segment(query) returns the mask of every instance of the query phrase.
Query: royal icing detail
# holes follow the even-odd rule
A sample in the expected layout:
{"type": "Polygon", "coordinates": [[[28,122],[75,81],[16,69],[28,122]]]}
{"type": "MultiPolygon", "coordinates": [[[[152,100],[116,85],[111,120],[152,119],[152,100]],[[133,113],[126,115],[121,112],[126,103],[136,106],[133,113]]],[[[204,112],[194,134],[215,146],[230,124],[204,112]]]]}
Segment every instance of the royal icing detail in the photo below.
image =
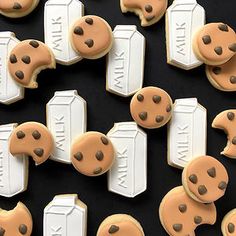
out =
{"type": "Polygon", "coordinates": [[[50,47],[53,52],[55,56],[56,61],[60,64],[64,64],[69,65],[75,63],[83,58],[72,48],[70,41],[69,31],[71,26],[76,20],[84,15],[84,5],[78,0],[67,0],[63,1],[59,0],[50,0],[46,2],[44,12],[44,27],[45,43],[50,47]]]}
{"type": "Polygon", "coordinates": [[[16,158],[17,157],[11,155],[9,151],[9,138],[12,132],[17,125],[18,124],[8,124],[6,125],[1,125],[0,128],[0,196],[9,197],[11,197],[17,194],[26,190],[28,181],[28,159],[24,158],[24,156],[20,155],[16,158]]]}
{"type": "Polygon", "coordinates": [[[87,224],[87,207],[83,202],[79,201],[77,195],[59,195],[54,197],[53,201],[48,204],[44,210],[44,227],[43,236],[86,236],[87,224]]]}
{"type": "Polygon", "coordinates": [[[207,133],[207,111],[203,106],[199,104],[196,98],[187,98],[185,99],[177,99],[174,104],[172,118],[169,124],[168,129],[168,161],[169,165],[179,168],[184,168],[189,161],[196,157],[206,154],[206,147],[207,139],[206,141],[207,133]]]}
{"type": "Polygon", "coordinates": [[[192,41],[193,35],[197,29],[205,24],[205,12],[204,8],[199,5],[196,0],[174,0],[173,4],[167,9],[166,17],[166,21],[167,25],[166,27],[167,47],[168,63],[187,70],[200,66],[203,63],[197,59],[193,51],[192,46],[192,41]]]}
{"type": "Polygon", "coordinates": [[[107,135],[109,137],[115,148],[117,157],[113,165],[108,174],[108,187],[109,191],[114,192],[121,195],[132,198],[140,194],[146,190],[147,186],[147,136],[145,132],[139,128],[135,122],[123,122],[119,123],[115,123],[114,127],[111,129],[107,135]]]}
{"type": "Polygon", "coordinates": [[[140,89],[142,88],[143,80],[144,69],[145,51],[145,39],[143,35],[138,31],[136,25],[117,25],[114,30],[113,33],[114,40],[113,45],[107,57],[107,72],[106,76],[107,80],[107,90],[112,93],[122,96],[126,97],[132,95],[140,89]]]}
{"type": "Polygon", "coordinates": [[[11,50],[20,42],[15,36],[15,34],[11,32],[6,31],[4,32],[0,32],[0,103],[6,104],[10,104],[15,102],[24,98],[24,88],[17,84],[11,77],[8,70],[8,59],[10,55],[11,50]]]}
{"type": "Polygon", "coordinates": [[[54,140],[54,148],[50,159],[57,161],[65,163],[71,163],[70,152],[71,154],[71,146],[72,142],[77,136],[86,132],[87,115],[86,108],[86,102],[83,98],[79,96],[76,90],[65,91],[55,92],[54,96],[47,104],[47,127],[51,132],[53,136],[54,140]]]}

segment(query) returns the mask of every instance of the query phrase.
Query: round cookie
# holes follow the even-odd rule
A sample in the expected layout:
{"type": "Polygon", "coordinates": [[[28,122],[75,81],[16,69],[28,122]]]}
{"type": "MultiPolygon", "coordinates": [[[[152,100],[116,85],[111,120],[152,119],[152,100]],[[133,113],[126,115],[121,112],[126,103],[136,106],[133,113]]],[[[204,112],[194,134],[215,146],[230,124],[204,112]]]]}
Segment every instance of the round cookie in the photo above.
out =
{"type": "Polygon", "coordinates": [[[38,87],[38,83],[36,82],[37,76],[40,72],[42,70],[49,68],[55,68],[56,66],[55,59],[53,54],[51,50],[43,43],[39,41],[33,40],[24,40],[16,45],[12,50],[10,54],[8,62],[8,66],[9,72],[12,78],[19,84],[24,87],[33,89],[38,87]]]}
{"type": "Polygon", "coordinates": [[[165,13],[167,8],[168,2],[167,0],[120,0],[120,4],[122,12],[124,13],[129,12],[133,12],[137,15],[138,15],[141,21],[141,26],[145,27],[148,26],[152,25],[160,20],[165,13]]]}
{"type": "Polygon", "coordinates": [[[130,104],[130,111],[133,118],[137,124],[145,128],[150,129],[158,128],[164,126],[170,119],[172,115],[172,107],[173,105],[172,100],[168,94],[168,93],[161,89],[156,87],[145,87],[137,92],[133,97],[130,104]]]}
{"type": "Polygon", "coordinates": [[[236,91],[236,55],[234,55],[231,59],[222,65],[215,66],[211,66],[207,65],[206,68],[206,74],[208,79],[213,86],[218,89],[224,91],[228,92],[232,91],[236,91]]]}
{"type": "Polygon", "coordinates": [[[205,25],[196,32],[193,39],[193,48],[194,52],[198,59],[202,61],[208,65],[220,65],[226,62],[235,55],[236,49],[236,35],[234,30],[227,25],[223,23],[210,23],[205,25]]]}
{"type": "Polygon", "coordinates": [[[106,236],[110,235],[121,236],[143,236],[145,235],[141,225],[140,224],[137,220],[130,216],[125,214],[116,214],[108,217],[102,222],[100,226],[96,235],[99,236],[106,236]]]}
{"type": "Polygon", "coordinates": [[[91,59],[97,59],[107,54],[110,50],[112,46],[113,40],[113,36],[111,28],[107,22],[103,18],[96,16],[92,15],[88,15],[78,19],[74,24],[70,33],[71,37],[71,42],[74,49],[76,51],[84,58],[91,59]]]}
{"type": "Polygon", "coordinates": [[[52,152],[54,144],[52,136],[50,132],[47,128],[47,127],[39,123],[35,122],[27,122],[20,125],[14,129],[10,137],[9,142],[9,149],[10,153],[14,156],[20,154],[24,154],[32,157],[36,164],[37,165],[41,164],[47,160],[50,156],[52,152]]]}
{"type": "Polygon", "coordinates": [[[229,213],[227,213],[223,219],[221,226],[221,229],[223,236],[235,236],[236,234],[236,209],[231,210],[229,213]]]}
{"type": "Polygon", "coordinates": [[[0,3],[0,14],[1,14],[7,17],[14,18],[19,18],[27,15],[31,13],[37,6],[39,2],[39,0],[1,0],[0,3]]]}
{"type": "Polygon", "coordinates": [[[216,216],[217,212],[214,203],[206,204],[200,203],[194,200],[187,195],[183,187],[180,186],[173,189],[167,193],[161,202],[159,209],[159,217],[162,225],[166,231],[170,236],[194,236],[195,234],[194,230],[200,225],[204,224],[208,224],[213,225],[216,221],[216,216]]]}
{"type": "Polygon", "coordinates": [[[104,134],[97,132],[86,132],[78,137],[73,143],[71,149],[71,159],[72,163],[76,170],[82,174],[89,176],[97,176],[102,174],[108,171],[111,167],[115,159],[115,151],[113,146],[111,142],[104,134]]]}
{"type": "Polygon", "coordinates": [[[183,186],[187,193],[191,197],[195,200],[202,203],[210,203],[216,201],[224,195],[229,181],[227,172],[224,166],[216,159],[210,156],[202,156],[195,158],[187,164],[182,173],[182,182],[183,186]]]}
{"type": "Polygon", "coordinates": [[[228,139],[227,145],[221,153],[222,154],[230,158],[236,159],[236,115],[236,110],[234,109],[230,109],[232,110],[226,110],[222,112],[216,116],[212,123],[212,127],[215,128],[223,130],[227,135],[227,139],[228,139]]]}
{"type": "Polygon", "coordinates": [[[30,236],[32,232],[33,223],[31,214],[28,209],[23,203],[19,202],[16,207],[12,210],[7,211],[2,209],[0,209],[0,235],[3,236],[22,236],[22,235],[26,236],[30,236]]]}

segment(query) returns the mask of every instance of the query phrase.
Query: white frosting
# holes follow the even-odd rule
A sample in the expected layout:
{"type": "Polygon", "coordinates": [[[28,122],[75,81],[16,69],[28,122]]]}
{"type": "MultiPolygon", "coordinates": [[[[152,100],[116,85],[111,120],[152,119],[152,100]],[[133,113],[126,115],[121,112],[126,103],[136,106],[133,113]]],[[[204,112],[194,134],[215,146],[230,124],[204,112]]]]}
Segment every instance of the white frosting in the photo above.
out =
{"type": "Polygon", "coordinates": [[[114,41],[113,45],[107,57],[107,72],[106,76],[107,82],[106,89],[110,92],[125,97],[133,95],[137,91],[142,88],[143,82],[144,67],[145,53],[145,39],[143,35],[137,31],[136,25],[117,25],[113,31],[114,41]]]}
{"type": "Polygon", "coordinates": [[[70,164],[71,162],[70,156],[71,144],[75,137],[86,132],[87,116],[86,106],[86,102],[83,98],[79,96],[76,90],[65,91],[55,92],[54,96],[47,104],[47,127],[51,132],[54,138],[55,143],[55,147],[51,156],[51,159],[57,161],[70,164]]]}
{"type": "Polygon", "coordinates": [[[107,135],[111,140],[116,150],[117,154],[115,162],[110,170],[108,174],[108,187],[109,191],[114,192],[123,196],[132,198],[140,194],[146,190],[147,184],[147,137],[146,133],[139,128],[135,122],[122,122],[120,123],[115,123],[114,127],[111,129],[107,135]]]}
{"type": "Polygon", "coordinates": [[[167,9],[166,18],[166,29],[168,62],[173,65],[188,70],[200,66],[202,63],[196,57],[193,51],[192,46],[192,39],[195,32],[201,27],[205,24],[205,12],[204,8],[199,5],[196,0],[175,0],[171,6],[167,9]]]}
{"type": "Polygon", "coordinates": [[[8,70],[8,61],[10,54],[11,50],[20,42],[17,38],[16,40],[15,34],[11,32],[6,31],[4,32],[0,32],[0,103],[6,104],[10,104],[24,98],[24,88],[17,84],[11,77],[8,70]]]}
{"type": "Polygon", "coordinates": [[[12,132],[17,125],[18,124],[9,124],[5,125],[1,125],[0,128],[0,196],[9,197],[11,197],[17,194],[26,190],[28,181],[28,158],[26,158],[22,155],[18,155],[17,157],[11,155],[9,151],[9,138],[12,132]]]}
{"type": "Polygon", "coordinates": [[[199,104],[196,98],[188,98],[184,99],[176,99],[173,109],[173,115],[168,127],[168,161],[170,165],[180,168],[184,168],[188,162],[194,158],[199,156],[206,155],[207,121],[207,112],[205,108],[199,104]]]}
{"type": "Polygon", "coordinates": [[[44,210],[44,226],[43,235],[46,236],[86,236],[87,224],[87,207],[77,204],[78,199],[77,195],[59,195],[54,197],[53,201],[48,204],[44,210]]]}
{"type": "Polygon", "coordinates": [[[74,50],[70,42],[70,37],[69,35],[70,29],[76,20],[84,15],[84,7],[82,3],[78,0],[48,0],[45,5],[44,14],[44,25],[45,43],[50,47],[54,54],[56,59],[57,63],[61,64],[68,65],[72,64],[82,59],[83,58],[77,54],[74,50]]]}

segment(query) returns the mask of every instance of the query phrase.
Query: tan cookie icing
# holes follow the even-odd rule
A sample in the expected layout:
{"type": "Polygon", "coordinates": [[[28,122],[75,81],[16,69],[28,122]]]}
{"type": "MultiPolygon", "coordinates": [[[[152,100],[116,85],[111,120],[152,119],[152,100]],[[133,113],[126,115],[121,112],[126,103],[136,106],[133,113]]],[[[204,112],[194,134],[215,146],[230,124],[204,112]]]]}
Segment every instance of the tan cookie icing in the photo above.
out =
{"type": "Polygon", "coordinates": [[[22,235],[26,236],[30,236],[32,232],[33,223],[32,221],[32,217],[29,211],[25,205],[23,203],[19,202],[16,207],[12,210],[8,211],[1,209],[0,210],[0,235],[3,236],[22,236],[22,235]]]}
{"type": "Polygon", "coordinates": [[[111,142],[104,134],[97,132],[88,132],[78,137],[73,143],[71,150],[71,160],[74,167],[81,173],[88,176],[97,176],[102,174],[109,170],[112,165],[114,161],[115,156],[115,152],[113,146],[111,142]]]}
{"type": "Polygon", "coordinates": [[[220,90],[225,91],[236,91],[236,55],[234,55],[229,61],[222,65],[216,66],[206,66],[206,74],[209,80],[212,84],[215,87],[220,90]]]}
{"type": "Polygon", "coordinates": [[[227,145],[221,153],[222,154],[228,157],[232,158],[236,158],[236,110],[234,109],[230,109],[232,110],[226,110],[222,112],[216,116],[212,123],[212,127],[215,128],[225,130],[223,131],[227,134],[227,138],[228,140],[227,145]]]}
{"type": "Polygon", "coordinates": [[[24,154],[31,156],[36,163],[38,165],[42,163],[47,160],[52,152],[53,148],[53,139],[51,134],[47,127],[39,123],[35,122],[27,122],[20,125],[16,128],[15,128],[10,137],[9,143],[10,141],[9,148],[11,155],[24,154]]]}
{"type": "Polygon", "coordinates": [[[167,8],[168,1],[166,0],[120,0],[121,9],[123,13],[129,12],[133,12],[137,14],[139,17],[141,21],[141,25],[144,26],[149,26],[159,21],[164,14],[167,8]]]}
{"type": "Polygon", "coordinates": [[[221,226],[221,228],[223,236],[235,236],[236,234],[236,209],[231,210],[228,214],[227,212],[226,216],[223,219],[221,226]]]}
{"type": "Polygon", "coordinates": [[[162,201],[159,208],[159,215],[162,225],[168,234],[172,236],[195,236],[195,230],[197,226],[204,224],[209,224],[213,225],[216,220],[216,216],[217,212],[214,203],[206,204],[200,203],[194,200],[187,195],[183,187],[181,186],[173,189],[169,192],[165,196],[162,201]]]}
{"type": "Polygon", "coordinates": [[[133,97],[130,104],[130,111],[133,118],[137,124],[145,128],[151,129],[156,128],[158,128],[164,125],[170,120],[172,113],[172,104],[173,106],[172,100],[168,94],[168,93],[161,89],[156,87],[145,87],[137,92],[133,97]]]}
{"type": "Polygon", "coordinates": [[[144,233],[142,227],[137,220],[132,217],[128,215],[122,214],[117,214],[108,217],[103,221],[98,230],[97,235],[98,236],[106,236],[110,235],[121,236],[144,236],[144,233]]]}
{"type": "Polygon", "coordinates": [[[209,23],[204,26],[195,34],[193,42],[193,48],[195,53],[198,58],[206,64],[211,65],[220,65],[226,62],[235,55],[236,49],[236,35],[234,30],[227,25],[223,23],[209,23]]]}
{"type": "Polygon", "coordinates": [[[55,59],[50,49],[43,43],[39,41],[33,40],[27,40],[20,42],[17,46],[13,48],[10,55],[8,65],[9,71],[13,79],[18,83],[24,87],[33,88],[39,87],[36,81],[38,73],[42,70],[48,68],[55,68],[55,59]]]}
{"type": "Polygon", "coordinates": [[[112,45],[113,39],[112,33],[111,29],[109,25],[105,20],[100,17],[92,15],[88,15],[78,19],[74,24],[72,28],[71,37],[72,44],[74,49],[83,57],[89,59],[96,59],[101,57],[108,53],[112,45]]]}
{"type": "Polygon", "coordinates": [[[204,203],[209,203],[213,202],[217,200],[224,195],[228,184],[228,175],[226,170],[224,166],[216,159],[210,156],[202,156],[194,159],[188,163],[184,170],[182,174],[182,179],[183,185],[186,191],[189,195],[191,197],[195,200],[204,203]]]}

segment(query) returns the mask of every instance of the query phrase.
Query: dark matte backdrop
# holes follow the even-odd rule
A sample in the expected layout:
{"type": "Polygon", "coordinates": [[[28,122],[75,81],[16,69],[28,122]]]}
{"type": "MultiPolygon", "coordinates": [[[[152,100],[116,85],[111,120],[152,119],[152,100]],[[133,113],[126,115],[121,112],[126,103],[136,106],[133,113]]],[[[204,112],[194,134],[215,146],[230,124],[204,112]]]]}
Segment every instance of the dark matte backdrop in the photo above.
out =
{"type": "MultiPolygon", "coordinates": [[[[33,216],[34,223],[33,236],[43,236],[43,210],[56,194],[69,193],[78,193],[80,198],[88,205],[88,236],[94,236],[101,221],[110,214],[119,213],[127,213],[137,218],[141,222],[147,236],[167,235],[159,222],[158,213],[158,206],[163,196],[172,188],[181,184],[181,171],[168,166],[166,161],[167,147],[166,141],[167,137],[167,131],[166,127],[148,132],[148,187],[147,191],[134,199],[128,199],[107,191],[107,184],[106,175],[95,178],[91,178],[80,175],[73,167],[48,160],[45,164],[36,167],[30,158],[29,180],[28,191],[9,199],[0,197],[0,208],[12,209],[19,200],[25,203],[29,208],[33,216]]],[[[147,41],[145,75],[144,86],[154,85],[162,88],[169,92],[172,98],[197,97],[200,103],[208,109],[208,154],[216,157],[227,167],[230,178],[230,184],[224,197],[217,201],[218,217],[216,225],[212,226],[202,226],[196,231],[196,235],[207,236],[212,235],[217,236],[221,235],[220,226],[223,216],[230,210],[236,206],[236,192],[235,188],[236,176],[236,161],[220,155],[220,152],[226,144],[226,136],[220,131],[212,129],[210,125],[214,117],[223,110],[230,108],[236,108],[236,94],[221,92],[211,86],[204,73],[204,66],[190,71],[181,70],[166,64],[165,37],[165,30],[164,17],[159,23],[147,28],[141,28],[139,18],[131,14],[122,15],[119,5],[119,0],[82,0],[86,9],[86,14],[94,14],[104,17],[112,27],[118,24],[136,24],[141,33],[145,36],[147,41]]],[[[88,130],[95,130],[107,133],[112,126],[114,122],[130,121],[129,106],[130,98],[121,98],[105,91],[105,58],[92,61],[84,60],[72,66],[62,66],[58,65],[56,70],[48,70],[41,73],[38,78],[39,88],[35,90],[26,90],[25,99],[9,106],[0,105],[0,124],[15,122],[36,121],[45,123],[45,106],[56,90],[77,89],[80,95],[88,102],[88,130]]],[[[9,30],[15,32],[18,38],[22,40],[31,38],[44,40],[43,23],[43,11],[45,0],[41,0],[37,9],[30,15],[22,19],[11,20],[0,16],[0,30],[9,30]]],[[[199,2],[206,10],[208,22],[221,21],[227,23],[236,29],[236,2],[232,0],[199,0],[199,2]]]]}

